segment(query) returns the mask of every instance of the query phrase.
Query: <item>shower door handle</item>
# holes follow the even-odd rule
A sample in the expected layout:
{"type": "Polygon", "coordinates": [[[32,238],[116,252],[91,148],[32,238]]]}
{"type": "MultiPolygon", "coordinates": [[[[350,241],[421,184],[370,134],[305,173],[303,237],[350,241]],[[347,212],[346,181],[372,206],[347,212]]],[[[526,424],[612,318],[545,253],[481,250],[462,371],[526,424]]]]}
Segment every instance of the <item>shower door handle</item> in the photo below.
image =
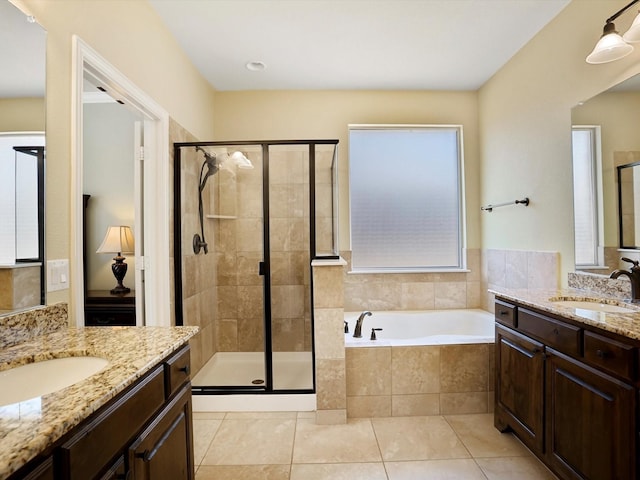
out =
{"type": "Polygon", "coordinates": [[[260,262],[259,263],[259,274],[260,276],[264,276],[266,273],[266,268],[265,263],[266,262],[262,261],[260,262]]]}

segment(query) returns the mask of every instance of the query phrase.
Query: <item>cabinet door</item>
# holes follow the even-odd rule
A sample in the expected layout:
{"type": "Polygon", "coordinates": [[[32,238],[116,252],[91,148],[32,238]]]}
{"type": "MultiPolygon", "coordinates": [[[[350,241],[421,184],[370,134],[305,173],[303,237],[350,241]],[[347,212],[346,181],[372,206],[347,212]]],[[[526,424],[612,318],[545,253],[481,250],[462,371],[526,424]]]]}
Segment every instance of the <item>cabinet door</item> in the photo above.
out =
{"type": "Polygon", "coordinates": [[[133,474],[131,479],[140,480],[194,480],[193,443],[191,409],[191,386],[188,382],[178,394],[141,434],[129,449],[129,463],[133,474]]]}
{"type": "Polygon", "coordinates": [[[512,330],[496,324],[496,337],[495,344],[496,348],[495,425],[500,431],[513,430],[521,440],[535,452],[541,453],[543,448],[544,354],[544,349],[543,345],[512,330]]]}
{"type": "Polygon", "coordinates": [[[549,349],[547,360],[547,432],[548,456],[551,467],[559,472],[563,478],[572,479],[626,480],[636,478],[635,459],[636,442],[634,432],[636,421],[636,407],[634,388],[558,352],[549,349]]]}

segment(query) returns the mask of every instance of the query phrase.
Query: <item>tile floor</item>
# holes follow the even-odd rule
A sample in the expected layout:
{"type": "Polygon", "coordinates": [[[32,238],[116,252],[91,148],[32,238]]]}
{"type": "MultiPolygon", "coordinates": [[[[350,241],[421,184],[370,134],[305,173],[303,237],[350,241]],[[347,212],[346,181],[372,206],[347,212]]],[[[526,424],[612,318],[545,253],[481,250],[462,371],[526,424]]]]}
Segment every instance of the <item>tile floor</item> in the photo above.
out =
{"type": "Polygon", "coordinates": [[[240,413],[212,413],[194,412],[194,443],[197,480],[321,480],[415,480],[419,479],[494,480],[551,480],[556,478],[511,434],[500,434],[493,426],[493,414],[488,414],[350,419],[346,425],[316,425],[314,412],[240,413]]]}

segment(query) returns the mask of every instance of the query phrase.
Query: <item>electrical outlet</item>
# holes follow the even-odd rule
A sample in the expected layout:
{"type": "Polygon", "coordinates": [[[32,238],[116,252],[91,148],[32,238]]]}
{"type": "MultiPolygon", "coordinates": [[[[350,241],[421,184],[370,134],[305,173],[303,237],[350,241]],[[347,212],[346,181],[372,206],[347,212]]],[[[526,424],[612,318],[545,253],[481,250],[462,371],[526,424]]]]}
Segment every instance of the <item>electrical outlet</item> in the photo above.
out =
{"type": "Polygon", "coordinates": [[[69,259],[62,259],[60,260],[53,260],[47,261],[47,291],[49,292],[67,289],[69,288],[69,259]]]}

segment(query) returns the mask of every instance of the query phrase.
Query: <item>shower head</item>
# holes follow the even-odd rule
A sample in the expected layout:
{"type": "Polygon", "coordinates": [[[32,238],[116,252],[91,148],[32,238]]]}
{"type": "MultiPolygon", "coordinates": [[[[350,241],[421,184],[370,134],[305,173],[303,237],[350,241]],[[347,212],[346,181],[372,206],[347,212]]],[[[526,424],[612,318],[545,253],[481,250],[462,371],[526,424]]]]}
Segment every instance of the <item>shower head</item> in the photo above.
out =
{"type": "Polygon", "coordinates": [[[196,145],[196,151],[202,152],[205,158],[201,168],[199,190],[202,191],[206,184],[207,179],[211,176],[215,174],[219,171],[220,165],[218,160],[216,154],[211,154],[206,151],[202,148],[196,145]],[[207,169],[206,173],[204,173],[205,165],[207,169]]]}
{"type": "Polygon", "coordinates": [[[235,162],[238,168],[243,169],[254,169],[253,165],[249,159],[240,151],[236,151],[228,157],[235,162]]]}
{"type": "Polygon", "coordinates": [[[199,181],[199,210],[200,234],[196,233],[193,238],[193,249],[195,254],[198,254],[202,248],[206,255],[208,252],[208,245],[205,239],[203,219],[203,202],[202,193],[209,177],[217,173],[220,169],[221,163],[217,158],[216,154],[211,154],[199,146],[196,146],[196,152],[199,151],[203,153],[205,159],[201,167],[199,181]],[[205,167],[207,168],[206,173],[205,172],[205,167]]]}

